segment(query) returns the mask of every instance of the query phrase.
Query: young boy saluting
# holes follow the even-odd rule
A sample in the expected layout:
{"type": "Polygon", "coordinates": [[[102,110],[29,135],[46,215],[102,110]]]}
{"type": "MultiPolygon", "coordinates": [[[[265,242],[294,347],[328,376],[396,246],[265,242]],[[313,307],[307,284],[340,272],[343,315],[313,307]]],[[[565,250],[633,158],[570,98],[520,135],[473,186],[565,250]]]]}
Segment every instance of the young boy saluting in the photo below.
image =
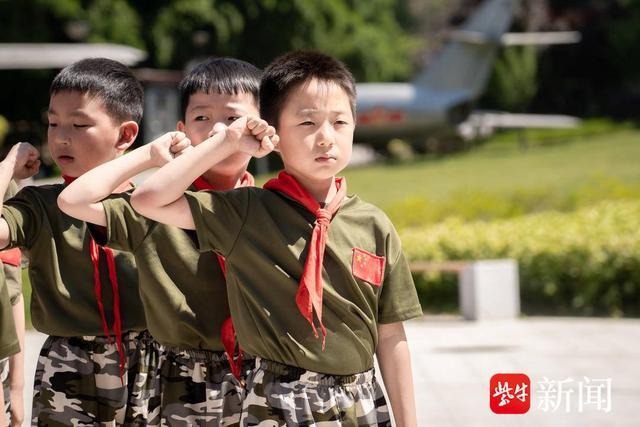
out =
{"type": "MultiPolygon", "coordinates": [[[[134,357],[138,350],[137,335],[146,327],[141,309],[136,269],[131,255],[99,247],[88,234],[86,224],[62,213],[55,202],[65,184],[56,184],[37,187],[27,187],[4,203],[0,220],[0,248],[19,247],[30,257],[29,273],[32,290],[31,312],[34,327],[49,336],[40,352],[34,386],[33,423],[40,425],[67,425],[123,424],[134,402],[128,402],[132,380],[139,365],[134,357]]],[[[48,114],[48,147],[67,184],[99,164],[117,158],[135,141],[142,112],[142,89],[127,67],[115,61],[97,58],[80,61],[63,69],[52,81],[48,114]]],[[[39,167],[38,152],[28,143],[15,145],[0,165],[0,195],[4,195],[12,178],[25,178],[36,173],[39,167]]],[[[126,182],[115,191],[131,189],[126,182]]]]}
{"type": "MultiPolygon", "coordinates": [[[[230,425],[239,421],[243,393],[239,380],[233,377],[253,367],[252,360],[234,360],[234,335],[229,320],[229,311],[224,273],[224,260],[211,251],[200,253],[194,245],[192,237],[183,230],[149,220],[132,209],[129,194],[111,194],[120,183],[149,168],[161,166],[171,159],[165,146],[169,142],[171,153],[179,153],[191,144],[197,146],[208,137],[215,123],[228,125],[243,115],[258,115],[260,72],[254,65],[231,58],[214,58],[201,63],[188,72],[180,84],[183,119],[177,125],[178,132],[172,132],[151,143],[85,174],[63,191],[58,200],[61,209],[70,215],[101,227],[106,232],[100,242],[110,247],[133,252],[139,269],[140,291],[150,333],[160,345],[156,347],[159,377],[155,383],[157,399],[161,404],[159,411],[150,410],[148,421],[153,424],[158,411],[162,424],[185,423],[189,425],[230,425]]],[[[253,178],[246,170],[251,155],[237,153],[210,167],[192,181],[191,190],[225,190],[253,185],[253,178]]]]}
{"type": "Polygon", "coordinates": [[[256,357],[256,367],[247,379],[247,396],[243,406],[241,425],[304,424],[323,421],[323,425],[390,425],[390,416],[384,397],[373,375],[373,358],[376,353],[398,426],[416,426],[410,358],[402,321],[422,314],[413,283],[397,234],[387,217],[377,208],[346,192],[347,181],[336,176],[350,160],[355,122],[355,82],[343,63],[320,53],[295,52],[276,59],[263,73],[260,92],[262,118],[275,126],[280,139],[278,147],[286,170],[265,185],[265,189],[246,188],[220,193],[183,193],[193,179],[213,164],[237,151],[263,156],[266,144],[259,145],[247,130],[254,124],[238,120],[228,127],[217,126],[217,134],[164,167],[144,183],[132,196],[133,207],[152,219],[196,231],[201,250],[215,250],[226,258],[229,302],[240,345],[256,357]]]}

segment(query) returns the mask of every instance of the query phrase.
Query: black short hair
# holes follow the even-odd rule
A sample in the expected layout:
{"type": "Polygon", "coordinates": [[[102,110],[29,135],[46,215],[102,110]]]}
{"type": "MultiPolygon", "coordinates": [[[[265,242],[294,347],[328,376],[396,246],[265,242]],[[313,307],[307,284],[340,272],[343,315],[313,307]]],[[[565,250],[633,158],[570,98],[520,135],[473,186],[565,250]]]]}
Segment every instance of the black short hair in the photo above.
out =
{"type": "Polygon", "coordinates": [[[259,91],[261,70],[252,64],[235,58],[223,57],[219,58],[211,58],[194,66],[184,77],[178,85],[181,97],[181,106],[182,118],[185,118],[187,108],[191,95],[197,92],[226,94],[231,95],[236,95],[240,93],[250,93],[253,97],[257,107],[259,103],[259,91]]]}
{"type": "Polygon", "coordinates": [[[78,92],[99,98],[103,101],[106,109],[113,119],[119,122],[130,120],[140,123],[143,113],[143,89],[129,68],[119,62],[105,58],[88,58],[76,62],[66,67],[57,74],[50,87],[50,96],[63,91],[78,92]]]}
{"type": "Polygon", "coordinates": [[[264,71],[260,87],[260,113],[262,118],[277,128],[281,112],[291,91],[298,86],[315,78],[321,81],[334,83],[338,85],[345,91],[349,98],[352,112],[355,118],[356,108],[356,92],[355,79],[344,63],[329,55],[314,51],[294,51],[283,55],[275,59],[264,71]]]}

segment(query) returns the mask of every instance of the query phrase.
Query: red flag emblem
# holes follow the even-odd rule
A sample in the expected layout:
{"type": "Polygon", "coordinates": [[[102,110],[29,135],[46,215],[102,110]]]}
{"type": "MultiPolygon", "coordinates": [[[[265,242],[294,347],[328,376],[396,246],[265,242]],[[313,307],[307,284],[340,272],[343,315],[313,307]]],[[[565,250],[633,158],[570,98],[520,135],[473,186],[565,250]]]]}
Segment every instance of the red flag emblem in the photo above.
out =
{"type": "Polygon", "coordinates": [[[356,277],[369,283],[376,286],[381,286],[384,275],[385,261],[385,257],[381,257],[359,248],[353,248],[352,267],[352,274],[356,277]]]}

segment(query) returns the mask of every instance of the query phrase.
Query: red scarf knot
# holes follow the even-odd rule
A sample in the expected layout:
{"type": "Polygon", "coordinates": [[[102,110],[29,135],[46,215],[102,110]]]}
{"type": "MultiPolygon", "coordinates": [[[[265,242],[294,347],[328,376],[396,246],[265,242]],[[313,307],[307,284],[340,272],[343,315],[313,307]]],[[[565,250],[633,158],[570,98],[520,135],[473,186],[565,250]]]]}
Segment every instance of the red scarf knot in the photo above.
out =
{"type": "Polygon", "coordinates": [[[328,235],[329,226],[334,214],[338,211],[347,191],[346,180],[342,178],[335,178],[335,184],[337,192],[332,201],[324,209],[298,182],[294,177],[284,171],[279,173],[278,177],[267,182],[263,188],[281,192],[299,203],[315,215],[316,219],[308,247],[308,252],[296,296],[296,303],[301,314],[309,323],[316,338],[319,336],[314,321],[314,309],[322,335],[322,349],[324,352],[326,341],[326,329],[322,321],[322,309],[323,287],[322,273],[324,253],[328,235]]]}

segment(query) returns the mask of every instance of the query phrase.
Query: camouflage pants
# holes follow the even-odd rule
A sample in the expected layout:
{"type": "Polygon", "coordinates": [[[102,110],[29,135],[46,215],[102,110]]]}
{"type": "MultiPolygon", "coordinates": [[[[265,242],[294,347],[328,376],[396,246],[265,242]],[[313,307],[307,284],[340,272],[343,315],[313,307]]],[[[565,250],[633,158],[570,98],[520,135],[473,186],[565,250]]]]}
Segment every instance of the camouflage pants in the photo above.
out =
{"type": "Polygon", "coordinates": [[[119,358],[115,343],[109,343],[106,337],[48,337],[41,350],[35,374],[32,416],[32,424],[42,426],[96,426],[145,425],[144,420],[136,421],[136,407],[147,405],[145,393],[139,393],[135,388],[141,381],[138,376],[147,369],[140,355],[140,349],[146,347],[148,334],[144,333],[129,332],[122,335],[125,353],[125,374],[120,379],[119,358]]]}
{"type": "Polygon", "coordinates": [[[373,370],[347,376],[341,376],[322,374],[265,360],[256,357],[256,367],[247,377],[246,397],[243,403],[241,422],[241,426],[323,426],[391,426],[389,410],[382,390],[376,381],[373,370]]]}
{"type": "MultiPolygon", "coordinates": [[[[234,377],[230,370],[226,355],[221,352],[169,349],[165,353],[161,368],[161,392],[162,396],[161,425],[166,426],[237,426],[239,422],[244,389],[240,381],[234,377]]],[[[253,367],[253,359],[244,359],[243,364],[243,371],[248,373],[253,367]]]]}
{"type": "Polygon", "coordinates": [[[9,366],[8,359],[0,359],[0,384],[2,384],[2,389],[4,401],[4,407],[0,409],[4,411],[6,420],[10,420],[10,399],[9,376],[9,366]]]}

